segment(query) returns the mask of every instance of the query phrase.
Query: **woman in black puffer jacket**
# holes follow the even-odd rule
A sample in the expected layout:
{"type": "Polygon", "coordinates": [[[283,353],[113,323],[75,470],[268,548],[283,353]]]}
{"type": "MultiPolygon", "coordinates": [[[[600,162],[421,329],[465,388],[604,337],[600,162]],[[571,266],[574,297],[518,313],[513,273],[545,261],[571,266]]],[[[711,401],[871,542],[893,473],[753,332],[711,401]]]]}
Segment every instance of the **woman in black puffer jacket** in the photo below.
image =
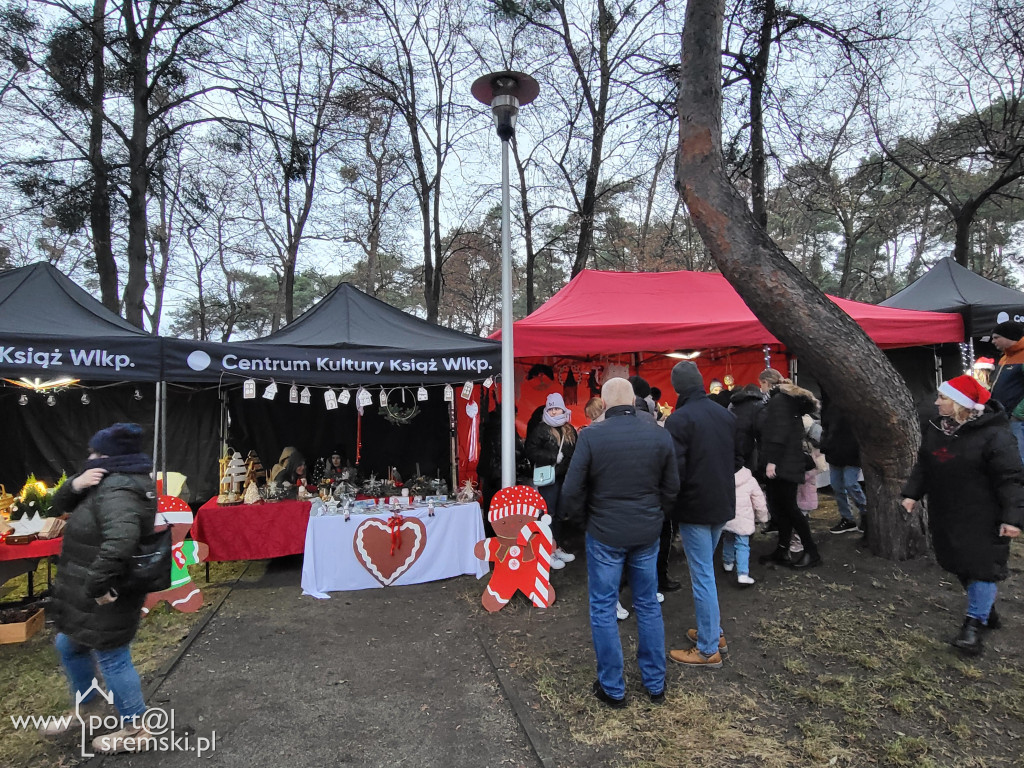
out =
{"type": "Polygon", "coordinates": [[[928,521],[938,565],[958,576],[968,595],[966,618],[953,645],[971,656],[982,652],[982,630],[997,628],[999,620],[994,606],[999,582],[1008,576],[1009,539],[1019,536],[1024,522],[1024,474],[1016,442],[1001,404],[970,376],[959,376],[940,385],[937,403],[939,418],[925,423],[917,463],[903,491],[903,505],[909,513],[925,494],[929,495],[928,521]]]}
{"type": "Polygon", "coordinates": [[[818,408],[817,400],[812,393],[793,384],[786,379],[768,389],[769,398],[762,412],[760,422],[759,461],[766,484],[766,496],[771,516],[778,527],[779,535],[776,550],[762,561],[791,565],[796,568],[816,566],[822,562],[811,533],[809,523],[797,505],[797,491],[804,478],[807,467],[803,444],[804,433],[803,414],[814,414],[818,408]],[[790,561],[788,547],[793,529],[798,534],[804,547],[802,555],[795,561],[790,561]]]}
{"type": "Polygon", "coordinates": [[[558,511],[562,485],[576,446],[577,432],[570,423],[571,413],[565,406],[562,396],[557,393],[551,393],[547,397],[541,418],[529,427],[524,450],[533,467],[554,466],[554,483],[537,488],[547,505],[547,510],[552,518],[551,526],[556,546],[553,553],[551,567],[556,570],[575,560],[575,556],[564,550],[561,541],[563,525],[562,517],[558,511]]]}
{"type": "Polygon", "coordinates": [[[153,534],[156,506],[151,460],[141,450],[142,429],[136,424],[116,424],[95,434],[89,445],[91,453],[83,472],[66,481],[54,496],[54,511],[69,514],[54,589],[55,622],[58,631],[56,645],[73,694],[89,694],[82,704],[87,707],[101,703],[92,684],[98,667],[122,720],[123,728],[115,733],[97,737],[93,742],[94,750],[104,752],[137,751],[145,748],[146,733],[140,719],[146,710],[139,678],[132,662],[129,646],[137,631],[146,594],[133,589],[127,577],[130,560],[137,551],[140,538],[153,534]]]}

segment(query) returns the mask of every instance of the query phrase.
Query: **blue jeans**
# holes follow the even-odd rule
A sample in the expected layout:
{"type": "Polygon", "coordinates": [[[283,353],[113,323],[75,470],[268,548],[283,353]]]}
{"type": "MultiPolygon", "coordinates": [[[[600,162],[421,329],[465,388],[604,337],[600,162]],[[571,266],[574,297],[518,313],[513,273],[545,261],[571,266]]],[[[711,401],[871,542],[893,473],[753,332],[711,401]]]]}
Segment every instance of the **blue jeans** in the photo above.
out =
{"type": "Polygon", "coordinates": [[[724,564],[735,564],[737,574],[749,574],[750,537],[746,535],[735,534],[726,530],[723,535],[722,559],[724,564]]]}
{"type": "Polygon", "coordinates": [[[866,496],[858,481],[860,468],[853,466],[830,466],[830,481],[835,497],[841,518],[852,522],[856,522],[851,510],[850,499],[855,503],[863,519],[867,504],[866,496]]]}
{"type": "Polygon", "coordinates": [[[984,623],[988,623],[988,618],[997,596],[997,584],[993,582],[971,581],[967,585],[967,592],[968,600],[967,615],[977,619],[984,623]]]}
{"type": "Polygon", "coordinates": [[[1019,452],[1023,463],[1024,461],[1024,421],[1014,419],[1010,419],[1010,424],[1011,430],[1017,440],[1019,452]]]}
{"type": "MultiPolygon", "coordinates": [[[[55,644],[68,680],[73,701],[77,693],[84,693],[89,690],[97,676],[97,667],[102,674],[104,685],[113,695],[115,705],[121,718],[125,720],[142,715],[146,710],[139,676],[132,663],[129,645],[107,650],[96,650],[78,644],[62,633],[57,633],[55,644]]],[[[97,694],[91,693],[84,701],[92,701],[97,694]]]]}
{"type": "Polygon", "coordinates": [[[713,556],[725,524],[712,526],[682,523],[679,527],[689,569],[696,614],[698,638],[697,646],[699,651],[707,657],[718,651],[719,639],[721,633],[720,614],[713,562],[713,556]]]}
{"type": "Polygon", "coordinates": [[[623,673],[623,655],[616,615],[616,607],[623,568],[627,570],[638,627],[638,664],[644,686],[652,695],[661,693],[665,690],[666,668],[665,635],[661,607],[657,600],[657,559],[660,542],[656,539],[651,544],[630,548],[620,548],[606,545],[587,533],[586,542],[590,619],[600,685],[610,697],[618,699],[625,697],[625,683],[623,673]]]}

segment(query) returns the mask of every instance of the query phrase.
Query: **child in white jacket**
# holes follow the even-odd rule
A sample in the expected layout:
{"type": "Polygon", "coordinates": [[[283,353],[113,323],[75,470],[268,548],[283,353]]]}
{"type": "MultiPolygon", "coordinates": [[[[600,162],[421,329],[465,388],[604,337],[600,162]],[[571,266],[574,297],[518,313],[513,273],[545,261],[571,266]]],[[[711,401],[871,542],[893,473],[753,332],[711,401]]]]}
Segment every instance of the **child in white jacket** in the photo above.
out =
{"type": "Polygon", "coordinates": [[[751,585],[756,582],[749,574],[750,536],[755,532],[755,522],[766,523],[769,519],[766,499],[764,493],[748,468],[742,467],[735,475],[736,493],[736,516],[724,528],[722,555],[724,571],[730,572],[736,569],[738,583],[742,585],[751,585]]]}

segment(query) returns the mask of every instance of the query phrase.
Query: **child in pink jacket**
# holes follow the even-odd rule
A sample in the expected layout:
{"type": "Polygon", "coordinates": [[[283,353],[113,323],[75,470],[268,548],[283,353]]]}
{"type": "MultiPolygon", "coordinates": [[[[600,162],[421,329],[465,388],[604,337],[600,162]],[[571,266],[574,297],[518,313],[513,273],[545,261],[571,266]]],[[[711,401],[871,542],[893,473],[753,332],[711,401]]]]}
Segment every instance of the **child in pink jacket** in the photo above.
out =
{"type": "Polygon", "coordinates": [[[755,532],[755,522],[765,523],[769,520],[767,504],[764,493],[748,468],[743,467],[735,473],[736,495],[736,516],[724,526],[722,555],[724,571],[731,572],[736,568],[738,584],[751,585],[756,582],[749,574],[750,536],[755,532]]]}

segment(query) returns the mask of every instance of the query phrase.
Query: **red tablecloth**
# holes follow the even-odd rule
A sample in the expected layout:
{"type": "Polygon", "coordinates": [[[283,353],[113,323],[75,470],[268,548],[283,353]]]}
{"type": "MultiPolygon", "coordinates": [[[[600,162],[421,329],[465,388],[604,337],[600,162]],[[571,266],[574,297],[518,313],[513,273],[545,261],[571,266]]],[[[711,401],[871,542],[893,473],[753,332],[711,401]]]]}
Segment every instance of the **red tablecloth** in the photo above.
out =
{"type": "Polygon", "coordinates": [[[9,561],[22,559],[39,558],[54,555],[59,555],[62,545],[62,537],[54,539],[33,541],[24,545],[9,545],[5,543],[0,543],[0,561],[9,561]]]}
{"type": "Polygon", "coordinates": [[[307,501],[282,501],[251,505],[219,506],[214,497],[200,508],[193,524],[191,534],[194,540],[208,544],[209,550],[207,561],[259,560],[303,553],[311,503],[307,501]]]}

